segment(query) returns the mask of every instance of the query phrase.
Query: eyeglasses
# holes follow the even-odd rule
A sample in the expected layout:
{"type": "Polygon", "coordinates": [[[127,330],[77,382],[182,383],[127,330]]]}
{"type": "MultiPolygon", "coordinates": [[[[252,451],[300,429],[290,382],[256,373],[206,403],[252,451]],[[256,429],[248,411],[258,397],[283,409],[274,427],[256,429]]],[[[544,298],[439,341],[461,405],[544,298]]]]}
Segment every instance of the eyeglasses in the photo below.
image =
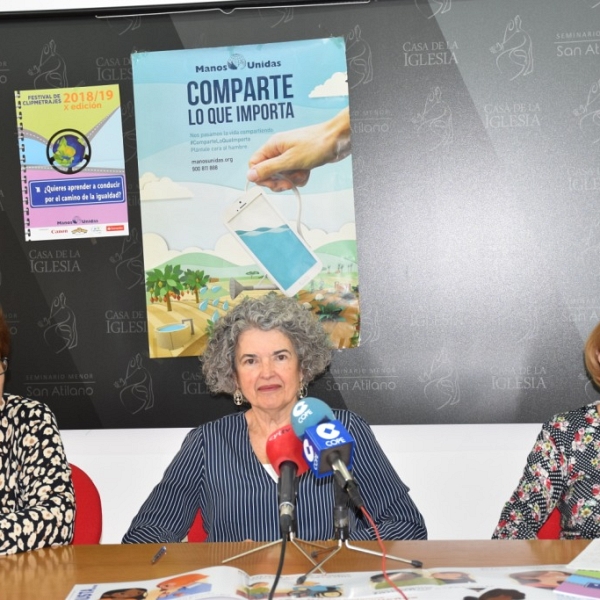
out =
{"type": "Polygon", "coordinates": [[[0,358],[0,364],[2,364],[4,368],[2,369],[4,370],[0,371],[0,375],[2,375],[6,373],[8,369],[8,359],[7,357],[4,357],[0,358]]]}

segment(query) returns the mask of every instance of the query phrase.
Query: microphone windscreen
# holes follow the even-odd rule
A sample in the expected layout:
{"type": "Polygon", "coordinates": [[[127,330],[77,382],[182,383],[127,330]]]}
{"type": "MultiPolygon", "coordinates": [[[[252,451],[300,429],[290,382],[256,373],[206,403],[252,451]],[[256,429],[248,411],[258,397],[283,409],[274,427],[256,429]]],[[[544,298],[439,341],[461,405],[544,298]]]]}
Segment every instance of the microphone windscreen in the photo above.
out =
{"type": "Polygon", "coordinates": [[[308,469],[308,465],[304,457],[302,441],[295,434],[291,425],[287,425],[273,432],[267,440],[266,449],[268,459],[274,468],[277,475],[280,475],[281,465],[285,462],[291,462],[295,464],[297,468],[296,475],[298,476],[304,473],[308,469]]]}
{"type": "Polygon", "coordinates": [[[310,427],[317,425],[324,421],[334,420],[335,416],[331,408],[324,401],[311,397],[306,397],[298,401],[294,406],[291,419],[294,432],[300,439],[304,434],[305,430],[310,427]]]}

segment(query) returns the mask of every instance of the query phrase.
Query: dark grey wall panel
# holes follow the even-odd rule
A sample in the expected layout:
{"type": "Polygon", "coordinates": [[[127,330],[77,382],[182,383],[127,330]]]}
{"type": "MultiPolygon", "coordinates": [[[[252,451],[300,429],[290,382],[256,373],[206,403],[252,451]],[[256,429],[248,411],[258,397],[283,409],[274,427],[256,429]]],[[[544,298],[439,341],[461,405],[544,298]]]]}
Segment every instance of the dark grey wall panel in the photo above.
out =
{"type": "Polygon", "coordinates": [[[141,235],[130,58],[131,52],[261,43],[342,35],[347,41],[360,276],[362,342],[360,348],[337,353],[330,372],[310,391],[335,406],[350,406],[374,423],[473,423],[542,421],[554,413],[598,398],[584,371],[581,346],[600,316],[600,3],[590,0],[435,0],[384,0],[362,5],[307,7],[99,19],[91,15],[18,17],[0,20],[0,299],[15,335],[8,389],[47,400],[64,428],[192,426],[233,410],[228,400],[207,395],[196,359],[148,359],[141,235]],[[131,235],[126,238],[25,243],[23,234],[18,145],[13,93],[17,89],[93,85],[119,82],[123,106],[131,235]]]}

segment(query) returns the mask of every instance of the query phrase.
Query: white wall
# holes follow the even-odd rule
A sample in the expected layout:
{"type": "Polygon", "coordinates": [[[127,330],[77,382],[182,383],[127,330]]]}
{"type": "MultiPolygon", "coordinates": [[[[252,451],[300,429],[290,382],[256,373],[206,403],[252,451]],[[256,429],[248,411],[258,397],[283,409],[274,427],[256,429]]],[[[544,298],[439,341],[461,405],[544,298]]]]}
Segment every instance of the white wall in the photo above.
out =
{"type": "MultiPolygon", "coordinates": [[[[411,487],[411,495],[424,515],[431,539],[489,539],[496,523],[502,506],[513,490],[521,474],[528,453],[540,428],[540,424],[495,424],[491,425],[436,425],[378,426],[372,427],[379,441],[402,478],[411,487]]],[[[188,429],[124,429],[120,430],[64,430],[62,435],[69,460],[87,471],[97,484],[102,498],[104,525],[102,543],[119,543],[131,520],[178,449],[188,429]]]]}

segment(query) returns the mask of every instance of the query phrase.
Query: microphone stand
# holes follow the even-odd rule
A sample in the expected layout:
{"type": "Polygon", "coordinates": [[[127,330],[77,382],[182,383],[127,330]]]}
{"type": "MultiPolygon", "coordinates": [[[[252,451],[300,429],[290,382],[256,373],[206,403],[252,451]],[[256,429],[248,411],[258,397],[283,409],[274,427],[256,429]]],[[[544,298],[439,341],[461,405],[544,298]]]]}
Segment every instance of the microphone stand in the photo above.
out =
{"type": "MultiPolygon", "coordinates": [[[[347,549],[382,557],[385,556],[380,552],[355,546],[349,543],[349,509],[348,505],[349,495],[345,488],[345,483],[343,479],[336,476],[338,472],[334,472],[334,493],[335,503],[333,511],[334,533],[334,539],[338,540],[337,545],[331,548],[327,548],[312,552],[310,557],[314,558],[324,552],[328,552],[327,556],[317,563],[313,561],[314,567],[303,575],[298,578],[296,582],[297,585],[304,583],[307,578],[318,569],[322,571],[321,566],[335,555],[345,546],[347,549]]],[[[422,568],[423,564],[421,561],[406,559],[386,554],[385,558],[409,564],[415,568],[422,568]]]]}
{"type": "MultiPolygon", "coordinates": [[[[266,543],[258,547],[238,554],[223,560],[222,563],[226,563],[233,560],[237,559],[282,543],[284,538],[296,547],[305,558],[314,566],[311,573],[318,569],[321,573],[325,573],[310,555],[300,546],[295,537],[295,519],[288,509],[285,521],[280,517],[280,526],[282,530],[282,537],[281,539],[266,543]]],[[[301,540],[305,544],[324,550],[321,545],[312,543],[307,541],[301,540]]],[[[298,481],[296,478],[295,484],[297,488],[298,481]]]]}
{"type": "MultiPolygon", "coordinates": [[[[307,553],[298,543],[293,532],[289,532],[287,535],[287,541],[293,544],[310,563],[314,565],[313,569],[309,572],[312,573],[317,570],[324,574],[325,572],[315,561],[310,554],[307,553]]],[[[283,543],[283,538],[272,542],[266,543],[258,547],[238,554],[223,560],[222,563],[226,563],[234,560],[268,548],[283,543]]],[[[322,546],[304,540],[300,540],[301,542],[318,548],[322,548],[322,546]]]]}

